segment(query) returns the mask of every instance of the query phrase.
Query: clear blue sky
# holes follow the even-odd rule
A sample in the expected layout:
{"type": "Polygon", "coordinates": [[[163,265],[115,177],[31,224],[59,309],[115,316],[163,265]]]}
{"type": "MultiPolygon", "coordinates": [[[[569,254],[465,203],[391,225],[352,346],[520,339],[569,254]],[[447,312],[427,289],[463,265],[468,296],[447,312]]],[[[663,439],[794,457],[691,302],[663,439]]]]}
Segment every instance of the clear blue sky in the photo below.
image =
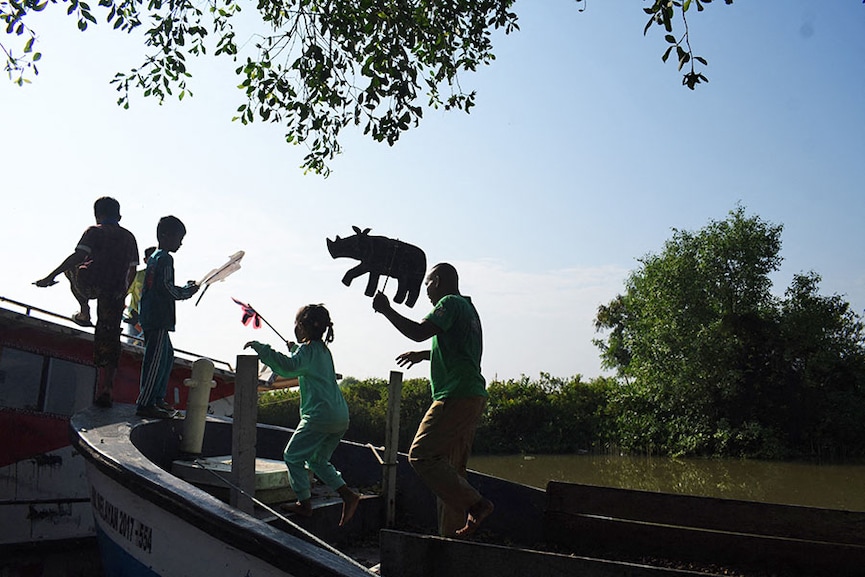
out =
{"type": "MultiPolygon", "coordinates": [[[[229,297],[250,302],[287,337],[292,334],[293,316],[300,304],[322,302],[331,309],[337,335],[333,347],[338,372],[358,377],[387,377],[397,354],[420,347],[400,336],[363,295],[365,276],[346,287],[339,281],[354,261],[330,259],[324,239],[350,234],[352,224],[423,247],[429,262],[450,261],[459,268],[463,293],[473,296],[486,330],[483,369],[488,377],[601,375],[592,322],[598,306],[614,298],[642,255],[659,252],[673,229],[696,230],[740,205],[769,222],[783,225],[783,268],[774,278],[780,295],[796,273],[813,270],[823,275],[822,294],[842,293],[860,315],[865,307],[865,8],[859,0],[840,0],[818,5],[804,0],[713,3],[690,20],[694,51],[709,60],[709,83],[689,92],[673,64],[660,62],[665,44],[659,29],[642,35],[646,17],[639,2],[589,2],[584,13],[573,0],[518,1],[521,32],[496,38],[496,61],[476,74],[462,76],[462,87],[479,91],[478,105],[470,115],[429,110],[420,127],[404,135],[393,149],[347,129],[330,179],[305,174],[298,168],[306,149],[285,144],[279,125],[244,126],[229,121],[243,100],[231,60],[206,58],[192,62],[194,98],[159,105],[134,95],[130,111],[117,108],[112,74],[139,64],[143,52],[138,38],[115,32],[103,23],[82,35],[61,6],[52,6],[28,23],[40,33],[41,73],[24,89],[0,80],[4,116],[0,144],[3,167],[0,241],[7,251],[0,278],[0,295],[64,313],[76,310],[65,281],[49,290],[31,286],[72,251],[83,229],[92,223],[92,201],[105,194],[121,201],[124,225],[136,234],[141,250],[154,243],[157,218],[171,213],[185,221],[189,233],[175,260],[179,280],[198,279],[239,249],[247,252],[241,271],[209,290],[198,306],[181,302],[174,346],[233,362],[248,339],[280,344],[273,332],[241,326],[241,311],[229,297]]],[[[406,315],[419,320],[431,307],[423,296],[406,315]]],[[[427,376],[427,365],[407,370],[406,377],[427,376]]],[[[390,280],[386,291],[392,298],[397,282],[390,280]]]]}

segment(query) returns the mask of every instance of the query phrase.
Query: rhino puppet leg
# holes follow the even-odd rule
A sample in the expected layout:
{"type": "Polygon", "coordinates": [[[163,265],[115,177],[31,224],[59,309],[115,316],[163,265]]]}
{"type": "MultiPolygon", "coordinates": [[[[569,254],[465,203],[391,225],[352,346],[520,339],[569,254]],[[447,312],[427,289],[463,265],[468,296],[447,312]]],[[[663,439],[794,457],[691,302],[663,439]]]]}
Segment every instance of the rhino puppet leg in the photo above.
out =
{"type": "Polygon", "coordinates": [[[403,302],[407,293],[406,282],[401,279],[398,279],[398,284],[397,291],[394,297],[394,302],[399,304],[403,302]]]}
{"type": "Polygon", "coordinates": [[[369,271],[363,263],[362,263],[347,271],[344,276],[342,280],[343,284],[349,286],[354,279],[369,271]]]}
{"type": "Polygon", "coordinates": [[[364,294],[367,296],[374,296],[376,291],[379,279],[379,274],[372,271],[369,272],[368,282],[364,294]]]}
{"type": "Polygon", "coordinates": [[[417,291],[413,289],[409,289],[406,304],[409,308],[413,307],[417,300],[419,296],[419,291],[417,291]]]}

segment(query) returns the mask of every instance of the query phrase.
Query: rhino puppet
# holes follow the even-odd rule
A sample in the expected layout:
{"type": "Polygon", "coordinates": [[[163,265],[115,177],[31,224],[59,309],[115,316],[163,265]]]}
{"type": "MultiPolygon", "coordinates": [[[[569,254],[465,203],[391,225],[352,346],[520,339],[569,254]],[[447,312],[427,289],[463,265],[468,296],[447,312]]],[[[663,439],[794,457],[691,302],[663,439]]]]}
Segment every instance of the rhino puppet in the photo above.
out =
{"type": "Polygon", "coordinates": [[[354,235],[344,238],[337,236],[333,241],[327,239],[328,250],[333,259],[344,257],[353,258],[361,262],[347,272],[341,281],[348,287],[354,279],[368,272],[369,276],[365,292],[365,296],[374,296],[380,275],[391,276],[399,282],[393,301],[397,303],[405,302],[408,307],[413,307],[418,298],[426,271],[426,254],[418,247],[393,239],[382,236],[369,236],[370,227],[363,230],[353,225],[354,235]]]}

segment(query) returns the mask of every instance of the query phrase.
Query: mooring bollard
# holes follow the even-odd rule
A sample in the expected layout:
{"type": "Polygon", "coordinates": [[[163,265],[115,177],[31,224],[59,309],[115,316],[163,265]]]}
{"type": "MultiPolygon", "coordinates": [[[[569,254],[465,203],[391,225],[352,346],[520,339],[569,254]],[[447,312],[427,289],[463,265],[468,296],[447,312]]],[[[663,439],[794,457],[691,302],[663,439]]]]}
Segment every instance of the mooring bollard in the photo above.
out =
{"type": "Polygon", "coordinates": [[[184,422],[183,435],[180,446],[180,451],[187,455],[201,455],[210,390],[217,385],[213,379],[214,365],[210,359],[201,358],[193,362],[192,371],[192,377],[184,380],[184,385],[190,387],[187,399],[187,410],[184,422]]]}

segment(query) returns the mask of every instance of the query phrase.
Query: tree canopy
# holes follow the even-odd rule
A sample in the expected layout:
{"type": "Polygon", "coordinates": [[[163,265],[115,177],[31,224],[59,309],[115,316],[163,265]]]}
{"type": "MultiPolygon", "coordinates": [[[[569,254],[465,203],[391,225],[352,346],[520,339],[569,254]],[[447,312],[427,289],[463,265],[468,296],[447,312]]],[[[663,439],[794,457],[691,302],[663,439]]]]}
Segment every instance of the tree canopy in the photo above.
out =
{"type": "Polygon", "coordinates": [[[865,453],[865,435],[860,424],[865,418],[865,337],[862,320],[842,297],[819,295],[819,275],[813,272],[796,275],[783,297],[772,296],[770,275],[780,267],[781,227],[748,215],[739,206],[724,221],[713,221],[696,233],[676,230],[660,254],[643,256],[640,268],[629,275],[625,292],[597,310],[596,329],[607,332],[606,339],[597,339],[605,366],[616,369],[623,382],[616,395],[619,440],[629,448],[677,454],[730,454],[767,457],[865,453]]]}
{"type": "MultiPolygon", "coordinates": [[[[339,132],[348,125],[363,126],[363,132],[375,140],[393,145],[403,132],[418,124],[424,114],[420,96],[425,93],[429,106],[468,111],[475,105],[475,92],[462,91],[459,75],[494,61],[492,33],[501,29],[507,34],[519,29],[517,14],[512,10],[515,0],[259,0],[256,6],[262,29],[247,54],[246,39],[238,39],[233,24],[242,7],[238,0],[211,0],[201,3],[185,0],[102,0],[94,7],[82,0],[0,0],[0,15],[8,36],[16,39],[16,47],[0,42],[6,60],[5,69],[11,80],[21,86],[38,73],[40,54],[31,17],[47,8],[62,4],[82,32],[97,22],[97,12],[117,31],[143,30],[147,53],[140,64],[114,77],[121,107],[129,108],[131,89],[162,102],[168,96],[184,97],[191,94],[187,81],[192,77],[190,59],[208,53],[235,59],[245,102],[238,107],[235,119],[245,124],[260,121],[283,124],[287,143],[304,143],[309,149],[302,168],[328,175],[327,162],[340,152],[339,132]]],[[[665,63],[673,54],[683,75],[683,84],[691,89],[707,80],[698,67],[707,65],[705,59],[692,53],[686,15],[694,5],[699,12],[712,0],[655,0],[643,9],[648,16],[644,34],[654,27],[662,27],[668,46],[661,56],[665,63]]]]}

